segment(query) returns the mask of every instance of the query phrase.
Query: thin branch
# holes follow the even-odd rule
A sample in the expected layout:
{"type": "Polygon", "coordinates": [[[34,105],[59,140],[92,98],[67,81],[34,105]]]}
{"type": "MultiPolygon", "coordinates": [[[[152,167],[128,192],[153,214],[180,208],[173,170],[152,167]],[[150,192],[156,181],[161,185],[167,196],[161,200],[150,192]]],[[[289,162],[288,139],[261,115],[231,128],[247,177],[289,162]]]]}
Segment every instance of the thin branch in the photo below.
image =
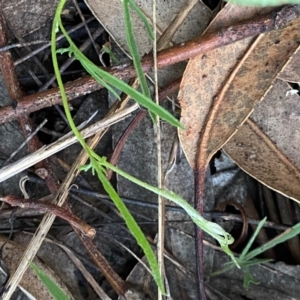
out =
{"type": "MultiPolygon", "coordinates": [[[[225,46],[246,38],[256,36],[262,33],[285,27],[290,22],[299,17],[300,13],[300,5],[292,5],[283,7],[272,12],[252,19],[243,21],[233,25],[202,36],[181,44],[158,52],[157,56],[159,69],[213,50],[220,47],[225,46]]],[[[6,106],[0,109],[0,124],[15,119],[20,115],[30,113],[40,109],[60,103],[61,99],[59,89],[54,88],[44,92],[20,98],[17,107],[13,106],[6,106]]],[[[93,78],[87,76],[65,84],[66,93],[69,100],[85,95],[102,88],[93,78]]],[[[104,69],[121,79],[136,77],[135,71],[133,65],[121,66],[104,69]]],[[[153,66],[153,59],[152,55],[148,55],[142,60],[143,70],[146,74],[153,66]]]]}
{"type": "Polygon", "coordinates": [[[43,43],[47,44],[48,42],[49,41],[37,40],[35,41],[27,42],[23,43],[19,43],[6,46],[0,48],[0,53],[7,51],[14,48],[18,48],[34,45],[43,43]]]}
{"type": "Polygon", "coordinates": [[[46,119],[31,133],[25,140],[10,156],[2,165],[2,167],[4,166],[13,159],[16,154],[23,148],[34,135],[36,135],[39,130],[47,123],[47,119],[46,119]]]}
{"type": "Polygon", "coordinates": [[[94,237],[96,232],[94,228],[87,224],[79,218],[65,209],[51,203],[45,203],[27,199],[21,199],[16,197],[10,196],[6,196],[4,197],[0,197],[0,201],[2,201],[14,207],[21,207],[21,208],[37,210],[41,212],[50,213],[63,219],[67,221],[72,225],[80,230],[83,234],[88,236],[92,238],[94,237]]]}
{"type": "MultiPolygon", "coordinates": [[[[1,169],[0,176],[0,182],[1,182],[17,174],[35,164],[70,146],[71,145],[78,142],[77,138],[73,135],[67,135],[53,143],[44,147],[29,155],[1,169]]],[[[138,104],[135,104],[125,109],[124,109],[112,116],[101,120],[81,131],[82,136],[85,138],[89,137],[93,135],[98,131],[110,126],[122,120],[131,114],[135,110],[139,108],[138,104]]]]}

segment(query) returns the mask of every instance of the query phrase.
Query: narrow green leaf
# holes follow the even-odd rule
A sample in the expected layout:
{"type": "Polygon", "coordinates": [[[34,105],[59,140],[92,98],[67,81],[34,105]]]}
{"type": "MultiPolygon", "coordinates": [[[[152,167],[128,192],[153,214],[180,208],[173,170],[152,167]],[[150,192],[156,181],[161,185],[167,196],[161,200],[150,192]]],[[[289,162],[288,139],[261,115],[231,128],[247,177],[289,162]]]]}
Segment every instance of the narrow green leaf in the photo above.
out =
{"type": "Polygon", "coordinates": [[[247,254],[244,258],[245,260],[249,260],[259,255],[267,250],[272,248],[279,244],[284,242],[300,234],[300,223],[299,223],[292,227],[293,228],[288,229],[281,234],[277,236],[276,237],[265,244],[253,250],[247,254]]]}
{"type": "Polygon", "coordinates": [[[118,65],[120,64],[120,62],[116,57],[112,51],[107,46],[103,45],[102,47],[104,52],[108,54],[112,60],[112,61],[118,65]]]}
{"type": "Polygon", "coordinates": [[[236,266],[231,262],[230,263],[230,264],[222,269],[216,271],[210,274],[209,277],[212,277],[217,276],[226,272],[230,270],[236,266]]]}
{"type": "Polygon", "coordinates": [[[243,260],[243,259],[248,252],[254,241],[259,232],[263,226],[267,219],[266,216],[264,219],[260,221],[256,229],[251,238],[248,242],[244,249],[243,249],[242,253],[239,258],[241,259],[239,260],[243,260]]]}
{"type": "MultiPolygon", "coordinates": [[[[142,91],[142,92],[146,97],[151,98],[145,75],[142,69],[142,67],[139,55],[138,50],[134,37],[134,33],[132,28],[132,24],[129,9],[129,4],[137,9],[138,9],[138,7],[133,5],[135,4],[132,1],[128,0],[124,0],[123,3],[124,14],[125,26],[126,38],[127,42],[133,62],[140,84],[142,91]]],[[[154,125],[157,121],[155,114],[153,111],[149,110],[150,115],[154,125]]],[[[143,16],[143,14],[140,10],[140,14],[142,14],[143,16]]]]}
{"type": "Polygon", "coordinates": [[[82,66],[83,66],[88,73],[101,85],[107,89],[107,90],[113,94],[116,99],[120,100],[120,96],[119,95],[113,88],[110,84],[106,83],[106,81],[102,79],[102,78],[97,72],[99,68],[94,68],[93,65],[89,65],[91,64],[84,62],[86,61],[81,61],[82,66]]]}
{"type": "MultiPolygon", "coordinates": [[[[133,217],[107,178],[105,174],[104,174],[99,170],[95,166],[97,173],[98,177],[102,184],[105,190],[113,201],[117,208],[120,212],[127,226],[139,245],[142,249],[148,261],[149,265],[151,269],[152,275],[157,285],[162,293],[166,295],[165,291],[163,281],[160,275],[159,268],[155,255],[148,241],[133,217]]],[[[98,165],[96,161],[94,165],[98,165]]]]}
{"type": "Polygon", "coordinates": [[[158,115],[162,119],[174,126],[184,129],[183,125],[171,114],[163,108],[155,103],[148,97],[144,95],[138,91],[134,89],[126,83],[114,76],[100,68],[94,64],[86,57],[82,53],[76,46],[71,39],[65,30],[62,25],[60,25],[61,31],[65,36],[69,43],[75,56],[82,64],[83,61],[85,65],[89,65],[87,70],[92,77],[94,73],[99,75],[104,81],[108,83],[112,86],[125,93],[128,95],[138,103],[149,110],[151,112],[158,115]]]}
{"type": "Polygon", "coordinates": [[[149,36],[153,41],[154,39],[154,34],[149,22],[148,21],[145,15],[141,10],[136,4],[134,1],[135,0],[129,0],[129,3],[130,5],[139,16],[140,18],[143,22],[148,32],[149,36]]]}
{"type": "Polygon", "coordinates": [[[263,258],[261,258],[256,259],[252,259],[248,261],[241,261],[238,259],[237,259],[243,269],[243,267],[245,268],[256,265],[261,264],[267,263],[273,261],[273,259],[263,258]]]}
{"type": "Polygon", "coordinates": [[[244,279],[243,284],[244,288],[248,290],[250,283],[257,285],[261,282],[254,280],[254,279],[248,268],[247,267],[244,271],[244,279]]]}
{"type": "Polygon", "coordinates": [[[147,97],[150,98],[150,93],[144,73],[142,69],[142,66],[140,60],[136,43],[134,37],[129,9],[129,1],[127,0],[123,0],[123,5],[125,24],[126,38],[127,42],[133,62],[134,66],[136,70],[137,74],[143,94],[147,97]]]}
{"type": "Polygon", "coordinates": [[[205,219],[190,205],[183,198],[176,194],[170,191],[164,190],[150,185],[140,180],[117,168],[111,164],[107,162],[105,158],[97,157],[100,164],[112,170],[127,179],[146,189],[151,191],[159,195],[172,201],[184,209],[186,212],[199,227],[217,240],[220,244],[222,248],[232,259],[238,267],[238,264],[228,246],[228,245],[232,244],[234,240],[230,234],[225,231],[222,227],[215,223],[209,221],[205,219]]]}
{"type": "Polygon", "coordinates": [[[31,267],[37,275],[41,281],[45,286],[54,298],[54,299],[59,300],[70,300],[70,299],[61,289],[61,288],[54,283],[51,278],[48,277],[36,264],[32,262],[29,262],[29,263],[31,267]]]}

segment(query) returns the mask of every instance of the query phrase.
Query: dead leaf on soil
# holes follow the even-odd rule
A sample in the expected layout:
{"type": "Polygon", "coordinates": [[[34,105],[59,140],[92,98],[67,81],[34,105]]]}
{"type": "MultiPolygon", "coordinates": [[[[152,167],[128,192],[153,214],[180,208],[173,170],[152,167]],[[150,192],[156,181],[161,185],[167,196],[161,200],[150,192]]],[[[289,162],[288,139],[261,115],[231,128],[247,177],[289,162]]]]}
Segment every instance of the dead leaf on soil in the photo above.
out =
{"type": "MultiPolygon", "coordinates": [[[[204,55],[200,55],[190,60],[186,69],[182,83],[179,95],[182,112],[181,113],[181,121],[185,127],[185,131],[180,131],[179,135],[182,146],[190,165],[194,168],[197,149],[201,128],[203,128],[205,120],[215,97],[221,89],[225,81],[228,77],[239,60],[243,57],[249,46],[253,42],[254,38],[249,38],[212,51],[204,55]]],[[[243,19],[248,19],[260,13],[265,13],[271,10],[251,8],[243,8],[231,5],[227,5],[216,17],[208,28],[208,32],[224,27],[229,26],[243,19]]]]}
{"type": "Polygon", "coordinates": [[[0,4],[6,18],[19,36],[23,36],[28,34],[38,29],[43,26],[47,23],[50,29],[52,19],[58,3],[58,0],[34,0],[36,1],[28,0],[21,1],[19,0],[1,0],[0,4]]]}
{"type": "MultiPolygon", "coordinates": [[[[41,299],[50,300],[54,299],[50,293],[44,285],[38,278],[33,270],[30,267],[26,272],[21,281],[20,284],[28,293],[37,299],[41,299]]],[[[8,268],[11,273],[15,271],[24,252],[25,248],[16,243],[10,240],[3,249],[2,257],[8,268]]],[[[34,258],[34,263],[55,283],[61,288],[70,299],[74,299],[66,287],[53,271],[39,260],[38,258],[34,258]]],[[[7,239],[5,236],[0,236],[0,246],[2,246],[7,239]]]]}
{"type": "Polygon", "coordinates": [[[299,69],[300,63],[300,51],[298,50],[291,58],[291,59],[283,69],[282,72],[279,73],[278,78],[285,81],[289,82],[298,83],[300,82],[300,67],[299,69]]]}
{"type": "MultiPolygon", "coordinates": [[[[299,19],[288,28],[266,34],[254,44],[242,59],[226,81],[221,76],[216,77],[217,83],[213,82],[215,78],[209,71],[210,64],[206,65],[202,62],[207,60],[207,56],[197,57],[194,65],[190,62],[184,77],[181,88],[182,122],[188,130],[180,132],[180,139],[191,166],[195,166],[196,151],[200,151],[198,164],[202,166],[207,163],[213,154],[225,144],[232,135],[234,136],[225,147],[227,153],[243,169],[258,180],[275,190],[294,199],[299,198],[299,172],[294,164],[299,164],[296,153],[299,148],[299,138],[296,113],[299,101],[292,104],[286,101],[286,92],[291,89],[277,81],[272,89],[273,95],[268,103],[264,101],[257,106],[253,115],[256,123],[262,128],[262,132],[255,124],[246,124],[234,135],[243,122],[248,118],[257,102],[264,98],[269,98],[266,94],[281,69],[289,59],[290,55],[297,49],[297,45],[300,38],[299,31],[300,23],[299,19]],[[275,98],[280,94],[282,99],[276,102],[286,105],[275,108],[275,98]],[[273,139],[268,138],[270,125],[273,129],[273,139]],[[191,82],[196,72],[201,74],[197,76],[198,83],[191,82]],[[206,80],[213,83],[213,89],[206,84],[206,80]],[[270,111],[273,112],[273,119],[270,123],[270,111]],[[219,94],[213,102],[214,92],[219,94]],[[218,86],[222,85],[221,92],[217,91],[218,86]],[[201,138],[200,149],[198,145],[200,134],[201,138]],[[283,127],[287,128],[288,132],[283,132],[283,127]],[[194,114],[202,116],[198,119],[194,114]],[[203,69],[207,72],[204,77],[203,69]],[[257,128],[253,133],[253,127],[257,128]],[[284,121],[280,122],[281,116],[284,121]]],[[[216,69],[223,64],[224,58],[222,50],[230,56],[225,46],[208,62],[213,62],[216,69]]],[[[229,65],[226,70],[229,74],[229,65]]]]}
{"type": "Polygon", "coordinates": [[[288,197],[300,202],[300,165],[299,152],[300,134],[299,130],[300,118],[298,115],[300,97],[297,94],[291,95],[287,94],[291,89],[288,84],[277,79],[272,88],[261,103],[259,103],[251,117],[228,142],[223,148],[228,155],[233,160],[245,171],[270,188],[288,197]]]}
{"type": "Polygon", "coordinates": [[[300,193],[300,187],[299,183],[300,177],[300,172],[275,146],[269,138],[259,129],[255,123],[248,119],[248,122],[243,125],[224,147],[225,152],[245,171],[267,186],[277,191],[294,199],[299,199],[300,193]]]}

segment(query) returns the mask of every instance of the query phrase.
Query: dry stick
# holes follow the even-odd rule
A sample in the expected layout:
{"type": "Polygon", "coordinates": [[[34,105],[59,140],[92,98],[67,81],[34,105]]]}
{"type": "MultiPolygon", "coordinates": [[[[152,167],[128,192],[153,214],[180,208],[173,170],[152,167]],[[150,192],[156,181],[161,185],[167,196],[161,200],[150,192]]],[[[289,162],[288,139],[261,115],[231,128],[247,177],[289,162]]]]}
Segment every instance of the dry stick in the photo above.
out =
{"type": "Polygon", "coordinates": [[[60,207],[51,203],[45,203],[27,199],[21,199],[16,197],[10,196],[6,196],[4,197],[0,197],[0,201],[2,201],[14,207],[19,207],[27,209],[31,209],[36,210],[42,212],[50,213],[63,219],[69,222],[73,226],[80,230],[84,234],[91,238],[95,236],[96,232],[95,229],[67,210],[60,207]]]}
{"type": "Polygon", "coordinates": [[[92,36],[91,32],[90,32],[89,28],[86,23],[85,18],[78,4],[77,0],[73,0],[73,2],[81,19],[84,24],[86,30],[91,41],[95,51],[98,56],[100,55],[99,50],[95,42],[95,40],[96,38],[92,36]]]}
{"type": "Polygon", "coordinates": [[[182,24],[184,20],[185,20],[189,13],[193,8],[199,1],[197,0],[185,0],[187,1],[183,4],[182,9],[176,16],[169,25],[167,29],[163,32],[164,39],[159,39],[157,43],[157,48],[158,50],[163,49],[168,46],[177,30],[182,24]]]}
{"type": "MultiPolygon", "coordinates": [[[[27,156],[1,169],[0,176],[0,183],[7,179],[17,174],[35,164],[43,160],[73,144],[79,141],[77,139],[74,135],[67,135],[62,138],[51,144],[46,146],[27,156]]],[[[102,130],[124,119],[134,111],[139,108],[138,104],[133,104],[133,105],[118,112],[110,117],[105,118],[86,128],[81,131],[82,136],[85,138],[89,137],[95,134],[100,130],[102,130]]]]}
{"type": "Polygon", "coordinates": [[[18,43],[6,46],[1,47],[0,49],[0,53],[7,51],[14,48],[20,48],[33,45],[44,43],[44,44],[48,44],[48,41],[44,40],[46,41],[41,40],[37,40],[35,41],[20,43],[18,43]]]}
{"type": "MultiPolygon", "coordinates": [[[[159,69],[210,51],[246,38],[256,36],[262,33],[285,27],[291,21],[297,18],[300,14],[300,9],[299,5],[293,5],[284,7],[264,15],[258,16],[250,20],[247,20],[202,36],[184,43],[158,52],[157,56],[159,69]]],[[[6,106],[0,109],[0,124],[17,118],[23,114],[27,114],[32,112],[61,102],[60,92],[58,88],[54,88],[44,92],[20,98],[17,107],[11,106],[6,106]]],[[[80,96],[85,95],[102,88],[93,78],[87,76],[71,82],[67,83],[66,86],[67,99],[72,100],[80,96]]],[[[136,75],[133,65],[104,69],[121,79],[134,77],[136,75]]],[[[150,54],[142,60],[143,70],[146,74],[153,66],[153,59],[150,54]]]]}
{"type": "Polygon", "coordinates": [[[22,148],[26,145],[31,138],[36,135],[39,130],[47,123],[47,119],[44,119],[44,120],[25,140],[9,157],[9,158],[6,159],[2,165],[2,167],[6,165],[8,163],[13,159],[15,155],[20,152],[22,148]]]}
{"type": "MultiPolygon", "coordinates": [[[[160,277],[164,279],[164,287],[167,288],[167,279],[165,275],[164,258],[164,248],[165,226],[165,201],[162,196],[158,195],[158,223],[157,246],[157,259],[160,277]]],[[[157,56],[157,33],[156,10],[156,0],[153,0],[153,29],[154,33],[153,48],[153,57],[154,69],[153,67],[154,75],[154,89],[155,103],[159,106],[158,83],[157,56]]],[[[157,178],[158,188],[162,189],[162,156],[161,133],[161,129],[160,118],[157,114],[156,118],[155,131],[156,131],[157,155],[157,178]]],[[[158,289],[158,300],[162,300],[163,296],[161,291],[162,290],[158,289]]],[[[169,40],[164,40],[167,42],[169,40]]],[[[169,292],[166,290],[167,294],[169,292]]]]}

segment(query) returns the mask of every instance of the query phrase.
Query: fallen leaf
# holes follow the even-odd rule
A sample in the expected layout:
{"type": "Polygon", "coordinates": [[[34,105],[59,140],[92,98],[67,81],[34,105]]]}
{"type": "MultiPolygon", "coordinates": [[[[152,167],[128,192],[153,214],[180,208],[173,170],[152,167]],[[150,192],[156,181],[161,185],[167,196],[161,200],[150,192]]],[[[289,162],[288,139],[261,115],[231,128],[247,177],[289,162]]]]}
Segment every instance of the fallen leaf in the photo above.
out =
{"type": "Polygon", "coordinates": [[[12,0],[10,1],[1,1],[1,9],[2,9],[6,19],[13,28],[16,33],[20,36],[24,36],[30,33],[35,31],[45,25],[50,29],[51,25],[51,21],[55,12],[59,0],[39,0],[35,1],[27,0],[19,1],[21,0],[12,0]]]}
{"type": "MultiPolygon", "coordinates": [[[[43,284],[37,277],[34,271],[30,267],[26,272],[22,279],[20,283],[21,287],[28,293],[36,299],[46,299],[52,300],[53,298],[47,289],[43,284]]],[[[11,273],[15,271],[24,252],[24,248],[18,244],[12,241],[8,241],[3,249],[2,258],[11,273]]],[[[68,295],[70,299],[74,299],[66,287],[53,271],[39,260],[38,258],[34,258],[34,263],[45,273],[50,277],[52,281],[62,289],[64,293],[68,295]]],[[[0,246],[2,246],[8,239],[4,236],[0,236],[0,246]]]]}
{"type": "MultiPolygon", "coordinates": [[[[119,0],[107,0],[103,1],[91,0],[85,0],[85,1],[95,16],[108,32],[117,44],[129,55],[129,50],[127,45],[125,33],[125,27],[122,2],[119,0]]],[[[179,30],[175,33],[173,41],[182,42],[197,36],[202,33],[211,15],[211,11],[204,5],[196,0],[196,3],[186,19],[181,26],[179,30]]],[[[186,8],[186,4],[191,0],[179,0],[175,1],[157,1],[157,22],[158,34],[161,35],[169,26],[176,15],[186,8]]],[[[134,30],[134,35],[138,46],[139,52],[141,56],[151,51],[153,44],[142,21],[136,13],[132,12],[131,17],[134,30]]],[[[151,24],[152,22],[152,1],[135,0],[135,2],[147,17],[151,24]]]]}
{"type": "MultiPolygon", "coordinates": [[[[208,113],[215,97],[221,89],[226,79],[231,73],[238,61],[243,57],[249,46],[253,42],[254,38],[248,38],[238,42],[212,51],[204,55],[201,55],[189,60],[181,86],[179,96],[181,108],[181,122],[185,127],[186,131],[179,131],[179,136],[181,144],[190,165],[194,168],[200,132],[203,127],[208,113]]],[[[227,5],[216,17],[212,22],[207,31],[213,31],[223,27],[229,26],[243,19],[248,19],[260,13],[265,13],[271,10],[251,8],[243,8],[231,5],[227,5]]]]}
{"type": "Polygon", "coordinates": [[[279,73],[277,78],[288,82],[299,83],[300,81],[300,72],[299,68],[300,62],[300,51],[296,51],[298,52],[295,52],[289,61],[280,73],[279,73]]]}
{"type": "Polygon", "coordinates": [[[300,136],[299,132],[300,116],[297,112],[299,109],[299,96],[294,94],[286,96],[287,91],[291,90],[287,83],[277,80],[272,88],[261,103],[257,107],[251,117],[226,144],[223,148],[228,155],[233,160],[246,172],[270,188],[288,197],[300,202],[300,169],[299,148],[300,136]]]}
{"type": "MultiPolygon", "coordinates": [[[[190,163],[194,168],[197,151],[199,159],[196,168],[202,172],[199,178],[203,177],[203,172],[213,154],[219,149],[236,133],[239,128],[247,119],[258,102],[265,97],[275,78],[298,47],[300,22],[298,18],[292,25],[284,29],[268,33],[256,40],[231,72],[228,80],[217,76],[218,84],[214,82],[214,71],[210,72],[207,65],[200,61],[206,60],[209,55],[195,58],[196,64],[191,63],[195,60],[191,60],[185,73],[181,88],[182,122],[186,127],[187,131],[180,131],[180,140],[190,163]],[[222,82],[221,92],[217,91],[217,86],[222,82]],[[203,78],[202,68],[207,72],[203,78]],[[213,98],[213,91],[217,97],[213,98]],[[214,85],[212,90],[210,84],[214,85]],[[209,84],[205,84],[206,79],[209,84]]],[[[243,146],[243,156],[237,148],[233,151],[228,152],[229,156],[251,175],[266,185],[283,194],[293,198],[298,197],[298,190],[296,186],[299,182],[298,171],[294,165],[297,161],[297,157],[293,156],[291,152],[297,153],[299,141],[297,126],[297,122],[291,120],[292,118],[297,119],[297,102],[292,105],[279,109],[282,114],[286,114],[285,126],[272,125],[278,129],[273,132],[275,136],[273,143],[279,144],[278,138],[282,138],[281,148],[277,149],[273,144],[272,153],[268,150],[269,155],[261,156],[265,153],[258,148],[257,153],[252,153],[253,149],[261,147],[266,134],[260,132],[259,138],[250,131],[243,128],[243,133],[233,137],[235,145],[244,145],[246,140],[251,146],[243,146]],[[265,167],[269,168],[273,164],[275,169],[271,172],[266,169],[262,172],[263,167],[258,167],[265,161],[265,167]],[[283,131],[281,127],[288,127],[289,133],[283,131]],[[296,125],[291,128],[286,123],[296,125]],[[285,184],[275,185],[280,181],[285,184]],[[291,181],[290,186],[284,186],[291,181]],[[253,165],[249,164],[252,159],[253,165]],[[293,162],[288,164],[288,160],[293,162]]],[[[263,102],[256,107],[256,112],[263,114],[254,121],[268,120],[268,111],[272,110],[281,119],[272,101],[267,104],[263,102]]],[[[218,66],[225,60],[219,48],[220,52],[209,61],[218,66]]],[[[277,96],[283,87],[275,86],[277,96]]],[[[263,132],[271,125],[267,121],[263,132]]],[[[287,90],[283,89],[284,98],[287,90]]],[[[197,194],[202,195],[202,190],[197,194]]],[[[275,85],[280,84],[276,80],[275,85]]]]}

